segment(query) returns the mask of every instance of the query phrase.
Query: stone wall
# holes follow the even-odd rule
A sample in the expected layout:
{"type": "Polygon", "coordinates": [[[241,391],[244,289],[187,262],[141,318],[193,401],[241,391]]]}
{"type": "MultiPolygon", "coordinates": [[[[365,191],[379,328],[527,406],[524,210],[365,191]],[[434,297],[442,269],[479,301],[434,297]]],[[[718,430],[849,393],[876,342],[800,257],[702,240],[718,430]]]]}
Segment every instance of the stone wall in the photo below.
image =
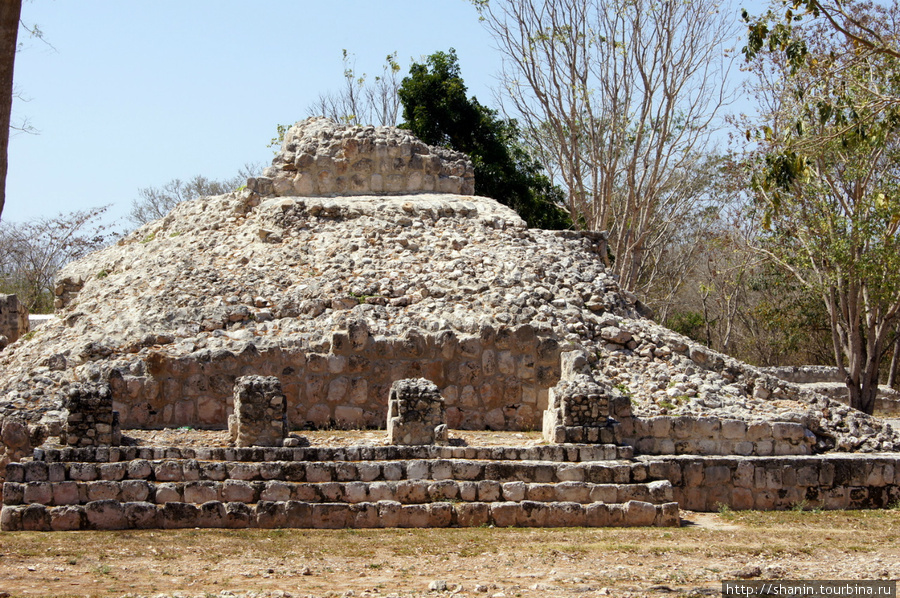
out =
{"type": "Polygon", "coordinates": [[[865,455],[829,454],[820,456],[766,457],[678,457],[644,458],[647,478],[653,480],[669,480],[674,488],[674,498],[683,509],[699,511],[717,511],[722,504],[734,509],[783,510],[797,507],[832,509],[884,508],[900,500],[900,457],[893,455],[865,455]]]}
{"type": "MultiPolygon", "coordinates": [[[[766,373],[792,383],[805,385],[818,393],[845,404],[849,404],[847,389],[837,367],[831,366],[784,366],[778,367],[760,368],[766,373]]],[[[885,385],[880,385],[875,402],[875,413],[881,416],[895,416],[900,415],[900,392],[896,391],[885,385]]]]}
{"type": "Polygon", "coordinates": [[[474,167],[465,154],[427,145],[404,130],[391,127],[357,126],[339,125],[325,117],[313,117],[295,124],[286,132],[281,149],[263,176],[249,179],[246,187],[264,196],[378,195],[416,193],[444,193],[470,195],[474,193],[474,167]]]}
{"type": "Polygon", "coordinates": [[[811,455],[816,439],[814,434],[801,424],[788,422],[761,422],[749,423],[740,420],[690,416],[624,417],[616,430],[616,439],[619,443],[634,447],[637,455],[738,455],[748,456],[811,455]]]}
{"type": "Polygon", "coordinates": [[[432,334],[410,329],[403,337],[374,336],[363,330],[341,331],[303,348],[282,348],[259,352],[252,344],[241,352],[202,350],[177,359],[161,353],[151,354],[144,373],[109,377],[116,408],[124,427],[184,427],[224,428],[232,407],[232,390],[235,378],[245,375],[278,376],[287,399],[288,420],[291,427],[385,427],[389,389],[394,380],[423,377],[437,384],[445,401],[447,426],[456,429],[534,429],[540,427],[542,414],[548,403],[548,390],[560,380],[560,345],[554,340],[537,336],[530,324],[514,328],[485,328],[480,335],[458,335],[451,331],[432,334]]]}
{"type": "Polygon", "coordinates": [[[113,409],[113,401],[109,386],[105,383],[99,384],[84,383],[71,385],[68,390],[65,406],[68,412],[66,423],[62,433],[63,443],[73,446],[105,446],[121,444],[121,434],[118,415],[113,409]]]}
{"type": "Polygon", "coordinates": [[[277,377],[243,376],[236,379],[233,396],[233,412],[228,419],[229,437],[232,444],[239,447],[256,446],[282,446],[283,442],[288,436],[285,399],[280,382],[277,377]]]}
{"type": "Polygon", "coordinates": [[[797,384],[826,383],[843,383],[837,367],[829,366],[780,366],[778,367],[760,368],[763,372],[789,382],[797,384]]]}
{"type": "Polygon", "coordinates": [[[26,306],[20,302],[15,294],[0,294],[0,337],[4,337],[6,340],[0,339],[0,348],[4,347],[8,344],[14,342],[29,331],[29,314],[26,306]]]}

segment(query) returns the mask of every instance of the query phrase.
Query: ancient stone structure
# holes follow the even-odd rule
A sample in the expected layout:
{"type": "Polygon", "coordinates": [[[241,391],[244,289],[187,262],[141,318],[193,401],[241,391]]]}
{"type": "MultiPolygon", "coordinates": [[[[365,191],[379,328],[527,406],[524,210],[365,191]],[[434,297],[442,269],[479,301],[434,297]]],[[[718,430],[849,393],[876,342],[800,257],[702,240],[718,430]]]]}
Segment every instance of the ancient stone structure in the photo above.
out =
{"type": "Polygon", "coordinates": [[[29,332],[29,314],[26,306],[20,302],[15,294],[0,294],[0,349],[17,340],[22,336],[29,332]]]}
{"type": "MultiPolygon", "coordinates": [[[[57,316],[0,354],[0,466],[5,465],[3,530],[227,526],[664,525],[678,523],[677,501],[690,508],[786,508],[806,499],[825,508],[880,507],[897,498],[900,434],[884,421],[854,411],[816,390],[716,353],[642,316],[649,312],[608,273],[605,232],[529,230],[515,212],[487,198],[473,197],[472,165],[460,155],[425,146],[401,130],[343,126],[313,118],[291,128],[273,166],[238,192],[180,203],[168,216],[143,226],[115,244],[65,267],[56,283],[57,316]],[[397,380],[424,378],[441,394],[447,428],[542,430],[551,445],[530,448],[429,446],[192,449],[100,446],[114,422],[77,419],[100,409],[68,401],[68,393],[83,381],[110,386],[101,412],[119,412],[127,427],[225,427],[232,415],[236,444],[277,443],[289,427],[383,427],[388,421],[390,388],[397,380]],[[243,376],[272,376],[282,384],[280,394],[271,387],[233,391],[243,376]],[[242,414],[250,396],[269,401],[283,394],[277,413],[242,414]],[[280,430],[268,440],[251,439],[244,423],[280,430]],[[43,442],[50,436],[78,446],[57,451],[43,442]],[[863,460],[850,452],[889,453],[863,460]]],[[[391,419],[408,415],[399,405],[391,419]]]]}
{"type": "Polygon", "coordinates": [[[437,445],[446,443],[448,438],[445,414],[445,404],[436,385],[424,378],[398,380],[391,386],[388,404],[387,429],[388,443],[396,445],[437,445]]]}
{"type": "Polygon", "coordinates": [[[621,419],[631,417],[630,402],[628,398],[615,395],[609,386],[599,384],[590,375],[581,374],[562,381],[550,390],[549,408],[544,412],[543,435],[546,442],[567,443],[565,442],[615,443],[617,439],[615,427],[619,425],[621,419]]]}
{"type": "Polygon", "coordinates": [[[292,126],[285,134],[281,150],[263,176],[248,180],[248,188],[264,196],[388,195],[392,194],[435,193],[471,195],[474,191],[474,169],[466,154],[427,145],[403,130],[390,127],[356,126],[350,127],[342,126],[324,117],[313,117],[292,126]]]}
{"type": "Polygon", "coordinates": [[[65,428],[62,433],[62,438],[66,444],[82,447],[119,445],[121,441],[121,433],[118,415],[113,409],[112,395],[109,386],[104,383],[98,384],[86,383],[69,386],[65,407],[68,411],[65,428]]]}
{"type": "MultiPolygon", "coordinates": [[[[837,367],[831,366],[787,366],[763,368],[763,371],[782,380],[790,382],[848,405],[849,401],[846,385],[837,367]]],[[[900,393],[886,385],[880,385],[876,396],[874,410],[878,415],[894,417],[900,415],[900,393]]]]}
{"type": "Polygon", "coordinates": [[[529,447],[390,447],[214,449],[115,447],[37,451],[34,461],[10,464],[7,469],[0,526],[4,531],[200,527],[428,527],[493,525],[556,526],[679,525],[678,505],[698,511],[714,511],[725,505],[735,509],[786,509],[802,506],[827,509],[882,508],[900,499],[900,457],[835,454],[807,457],[632,457],[621,449],[609,455],[609,447],[582,445],[529,447]]]}
{"type": "Polygon", "coordinates": [[[282,446],[283,442],[288,436],[288,430],[286,404],[280,381],[276,377],[244,376],[235,380],[233,398],[234,412],[228,417],[228,424],[230,440],[233,445],[238,447],[261,446],[282,446]]]}

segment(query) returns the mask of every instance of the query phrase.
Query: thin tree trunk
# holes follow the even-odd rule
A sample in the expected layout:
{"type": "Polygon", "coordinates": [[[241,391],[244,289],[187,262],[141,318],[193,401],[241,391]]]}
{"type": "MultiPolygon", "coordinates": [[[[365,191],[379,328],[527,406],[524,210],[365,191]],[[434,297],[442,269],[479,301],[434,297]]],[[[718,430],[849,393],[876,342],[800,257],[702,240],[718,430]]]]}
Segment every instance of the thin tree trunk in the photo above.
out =
{"type": "Polygon", "coordinates": [[[900,371],[900,327],[898,327],[894,343],[892,360],[890,365],[887,385],[892,388],[900,389],[900,371]]]}
{"type": "Polygon", "coordinates": [[[13,95],[13,75],[19,23],[21,11],[21,0],[0,0],[0,215],[2,215],[5,199],[6,180],[9,162],[8,158],[9,136],[13,95]]]}

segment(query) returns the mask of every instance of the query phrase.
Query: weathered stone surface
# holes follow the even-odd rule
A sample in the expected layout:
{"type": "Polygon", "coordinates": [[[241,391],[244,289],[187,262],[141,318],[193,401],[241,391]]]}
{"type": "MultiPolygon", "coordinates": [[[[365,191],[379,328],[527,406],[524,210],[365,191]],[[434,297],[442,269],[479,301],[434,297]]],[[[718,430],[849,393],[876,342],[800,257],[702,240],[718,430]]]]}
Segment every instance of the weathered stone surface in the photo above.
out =
{"type": "MultiPolygon", "coordinates": [[[[393,194],[432,192],[468,195],[474,193],[474,167],[466,155],[446,149],[426,145],[406,131],[390,127],[356,126],[340,125],[324,117],[313,117],[297,123],[286,131],[281,149],[263,176],[248,180],[248,187],[261,195],[298,196],[393,194]]],[[[262,229],[259,236],[269,237],[272,233],[262,229]]]]}
{"type": "Polygon", "coordinates": [[[84,383],[86,384],[74,384],[69,387],[65,404],[68,414],[62,434],[62,441],[73,446],[102,446],[117,445],[121,443],[121,433],[117,414],[113,409],[113,399],[109,385],[104,383],[98,384],[84,383]]]}
{"type": "Polygon", "coordinates": [[[233,398],[234,412],[229,418],[229,434],[232,444],[238,447],[259,446],[281,446],[288,433],[286,400],[279,379],[275,377],[251,376],[243,376],[235,381],[233,398]]]}
{"type": "Polygon", "coordinates": [[[391,386],[388,404],[387,431],[389,444],[397,445],[422,445],[445,444],[448,438],[445,414],[445,402],[435,384],[427,379],[414,379],[398,380],[391,386]]]}
{"type": "Polygon", "coordinates": [[[2,349],[8,344],[14,343],[22,336],[29,332],[29,316],[27,306],[21,303],[15,294],[0,294],[0,349],[2,349]]]}

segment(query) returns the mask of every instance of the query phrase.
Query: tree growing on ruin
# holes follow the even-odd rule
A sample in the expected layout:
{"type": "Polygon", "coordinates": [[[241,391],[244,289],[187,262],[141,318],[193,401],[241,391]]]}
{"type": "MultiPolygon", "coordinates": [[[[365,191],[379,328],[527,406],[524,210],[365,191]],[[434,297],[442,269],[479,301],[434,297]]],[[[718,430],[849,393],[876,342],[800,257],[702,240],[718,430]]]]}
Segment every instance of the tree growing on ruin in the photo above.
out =
{"type": "Polygon", "coordinates": [[[888,352],[900,318],[900,172],[897,168],[900,152],[900,79],[896,78],[900,56],[894,49],[900,46],[900,11],[895,4],[888,8],[870,5],[835,4],[842,12],[823,13],[823,4],[810,3],[808,18],[786,12],[784,22],[751,21],[747,55],[762,76],[763,111],[756,133],[760,153],[753,164],[753,185],[758,206],[764,215],[765,243],[759,248],[820,297],[829,314],[835,362],[846,382],[851,406],[867,413],[873,412],[882,361],[888,352]]]}
{"type": "Polygon", "coordinates": [[[314,104],[310,105],[307,111],[309,116],[325,116],[339,123],[358,125],[396,126],[400,108],[400,102],[397,94],[400,84],[400,68],[396,52],[387,55],[380,74],[371,79],[364,73],[358,74],[353,55],[345,49],[342,52],[344,85],[339,91],[320,95],[314,104]]]}
{"type": "Polygon", "coordinates": [[[500,118],[497,112],[483,105],[474,97],[468,97],[455,51],[437,52],[427,57],[424,62],[412,65],[398,92],[403,109],[404,124],[400,124],[428,144],[442,146],[469,154],[475,169],[475,193],[495,199],[512,208],[532,227],[551,229],[568,228],[572,223],[562,208],[564,197],[562,190],[553,184],[538,162],[525,150],[517,122],[500,118]]]}
{"type": "Polygon", "coordinates": [[[650,0],[473,0],[505,59],[501,78],[510,113],[518,119],[536,156],[554,179],[562,182],[571,218],[589,229],[610,231],[611,266],[625,289],[635,291],[658,262],[656,249],[684,224],[684,220],[707,197],[696,188],[704,175],[702,165],[710,154],[719,111],[729,100],[726,76],[732,60],[725,45],[735,36],[730,16],[715,1],[661,2],[650,0]]]}

